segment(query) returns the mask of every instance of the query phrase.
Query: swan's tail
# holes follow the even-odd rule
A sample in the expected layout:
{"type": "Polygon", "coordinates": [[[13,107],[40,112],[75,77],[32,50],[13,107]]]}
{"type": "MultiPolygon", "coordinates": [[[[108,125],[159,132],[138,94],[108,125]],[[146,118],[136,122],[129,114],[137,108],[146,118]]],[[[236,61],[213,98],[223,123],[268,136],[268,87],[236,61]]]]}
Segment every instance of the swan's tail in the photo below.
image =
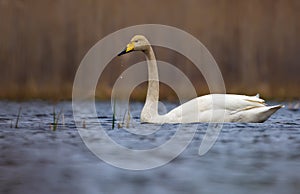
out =
{"type": "Polygon", "coordinates": [[[262,112],[261,117],[261,122],[264,122],[266,120],[273,114],[278,110],[279,110],[279,109],[284,107],[284,105],[276,105],[272,106],[268,106],[264,108],[268,108],[262,112]]]}

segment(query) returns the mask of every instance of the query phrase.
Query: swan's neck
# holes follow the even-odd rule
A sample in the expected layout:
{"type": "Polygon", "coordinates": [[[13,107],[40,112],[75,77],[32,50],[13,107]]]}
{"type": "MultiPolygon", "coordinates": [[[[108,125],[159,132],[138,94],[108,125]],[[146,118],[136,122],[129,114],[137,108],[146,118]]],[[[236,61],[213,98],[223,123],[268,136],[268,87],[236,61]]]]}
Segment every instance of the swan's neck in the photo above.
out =
{"type": "Polygon", "coordinates": [[[150,46],[148,50],[145,51],[146,58],[148,67],[148,87],[146,101],[143,109],[141,115],[142,120],[147,120],[152,118],[152,119],[158,115],[158,109],[159,89],[159,83],[158,70],[156,61],[154,53],[152,47],[150,46]]]}

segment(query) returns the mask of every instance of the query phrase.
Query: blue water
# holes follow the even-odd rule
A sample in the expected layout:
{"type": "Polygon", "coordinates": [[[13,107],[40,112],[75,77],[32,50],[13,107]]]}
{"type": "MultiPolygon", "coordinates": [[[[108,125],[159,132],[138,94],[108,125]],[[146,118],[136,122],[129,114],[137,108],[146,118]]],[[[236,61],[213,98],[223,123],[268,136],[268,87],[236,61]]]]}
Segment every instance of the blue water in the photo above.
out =
{"type": "MultiPolygon", "coordinates": [[[[197,130],[192,142],[182,154],[168,164],[154,169],[143,171],[130,171],[114,167],[104,162],[94,155],[84,144],[77,130],[73,119],[71,102],[63,102],[56,104],[40,101],[35,101],[19,103],[15,102],[1,101],[0,106],[0,193],[121,193],[125,194],[142,193],[172,194],[189,193],[300,193],[300,111],[291,111],[286,108],[281,109],[265,122],[257,124],[237,123],[225,123],[217,141],[209,152],[203,156],[198,156],[198,150],[208,125],[204,123],[196,125],[197,130]],[[56,131],[52,131],[53,115],[53,106],[56,113],[62,112],[56,131]],[[17,129],[14,127],[20,106],[21,112],[17,129]]],[[[144,149],[156,147],[172,137],[179,125],[167,124],[160,127],[158,131],[146,137],[129,134],[125,128],[118,128],[116,123],[112,130],[112,113],[110,103],[106,102],[97,102],[96,106],[99,118],[106,133],[117,142],[129,148],[144,149]]],[[[142,103],[131,103],[131,114],[137,122],[132,128],[150,128],[155,125],[138,123],[139,113],[142,107],[142,103]]],[[[167,110],[176,105],[165,103],[167,110]]],[[[185,127],[193,127],[197,124],[190,124],[185,127]]]]}

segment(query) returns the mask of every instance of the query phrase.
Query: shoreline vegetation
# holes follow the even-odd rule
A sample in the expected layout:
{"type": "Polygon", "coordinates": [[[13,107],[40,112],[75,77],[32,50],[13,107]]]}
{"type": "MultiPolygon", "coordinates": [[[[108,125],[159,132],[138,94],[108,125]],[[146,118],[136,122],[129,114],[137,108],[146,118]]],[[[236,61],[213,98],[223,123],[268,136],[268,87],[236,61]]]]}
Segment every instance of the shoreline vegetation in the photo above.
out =
{"type": "MultiPolygon", "coordinates": [[[[0,100],[20,101],[35,100],[57,101],[72,100],[72,86],[66,86],[62,87],[56,87],[52,88],[47,86],[46,89],[38,89],[26,88],[11,90],[0,91],[0,100]]],[[[286,91],[290,88],[282,88],[278,91],[274,90],[269,91],[259,90],[254,90],[250,88],[245,89],[244,87],[238,87],[228,90],[227,88],[226,93],[233,93],[237,94],[242,93],[246,95],[256,95],[258,92],[265,100],[286,101],[298,101],[300,98],[300,89],[297,90],[293,88],[290,92],[286,91]]],[[[174,91],[166,85],[162,84],[160,86],[160,100],[164,101],[177,102],[178,98],[174,91]]],[[[147,84],[143,84],[134,89],[134,90],[131,94],[130,99],[134,101],[144,101],[146,97],[147,88],[147,84]]],[[[111,93],[112,89],[109,87],[98,87],[95,95],[95,99],[101,101],[111,100],[111,93]]],[[[204,95],[210,93],[206,86],[206,88],[197,91],[198,96],[204,95]]]]}
{"type": "MultiPolygon", "coordinates": [[[[300,4],[298,0],[258,1],[259,0],[247,1],[233,0],[229,3],[225,1],[179,1],[175,3],[170,0],[134,1],[123,4],[116,0],[68,1],[59,0],[57,1],[46,0],[37,2],[23,1],[0,1],[0,21],[1,25],[0,34],[0,99],[20,100],[33,99],[44,99],[49,100],[72,99],[72,86],[76,71],[82,59],[91,47],[107,35],[120,29],[129,26],[148,23],[169,25],[186,31],[194,36],[203,43],[214,57],[222,73],[225,83],[227,93],[254,95],[259,92],[264,99],[292,100],[300,98],[300,78],[299,74],[300,50],[300,4]],[[148,9],[139,9],[146,6],[148,9]]],[[[111,90],[115,81],[125,69],[137,62],[144,60],[144,56],[134,54],[134,56],[116,57],[107,65],[99,80],[95,98],[105,100],[110,99],[111,90]]],[[[183,56],[173,51],[156,47],[154,50],[158,60],[167,62],[179,68],[189,78],[196,88],[198,95],[210,93],[201,74],[190,61],[183,56]]],[[[131,96],[133,100],[144,100],[147,86],[137,88],[131,96]]],[[[162,86],[160,93],[161,99],[171,100],[176,99],[176,95],[162,86]]]]}

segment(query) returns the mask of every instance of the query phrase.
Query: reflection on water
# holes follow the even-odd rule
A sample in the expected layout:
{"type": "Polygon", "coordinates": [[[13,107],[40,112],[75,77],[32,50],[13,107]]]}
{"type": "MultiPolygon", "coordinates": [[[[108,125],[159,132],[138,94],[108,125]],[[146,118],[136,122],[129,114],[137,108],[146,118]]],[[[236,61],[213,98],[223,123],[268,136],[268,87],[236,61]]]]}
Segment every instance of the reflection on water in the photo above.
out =
{"type": "MultiPolygon", "coordinates": [[[[53,121],[53,104],[44,102],[31,102],[19,103],[2,101],[0,105],[0,170],[0,193],[55,193],[60,192],[79,193],[206,193],[297,193],[300,189],[300,111],[290,111],[286,108],[280,110],[267,121],[261,124],[229,123],[225,124],[217,142],[207,154],[201,157],[198,154],[198,149],[208,124],[199,123],[196,134],[192,142],[182,154],[170,163],[162,167],[146,171],[127,171],[110,166],[97,158],[84,145],[76,129],[72,114],[71,102],[64,102],[56,105],[56,111],[63,110],[64,122],[60,121],[57,131],[52,132],[50,126],[53,121]],[[22,110],[18,128],[13,128],[20,105],[22,110]]],[[[178,128],[176,124],[165,124],[161,126],[150,124],[139,124],[138,119],[142,104],[138,103],[131,104],[131,117],[137,121],[132,128],[136,129],[141,128],[150,130],[155,126],[158,130],[146,136],[132,134],[122,128],[111,129],[112,125],[112,113],[110,103],[98,102],[97,106],[98,118],[90,118],[95,120],[99,119],[102,127],[110,137],[120,144],[129,148],[138,149],[148,149],[160,145],[172,137],[178,128]]],[[[174,104],[165,103],[169,110],[174,104]]],[[[183,127],[191,127],[190,124],[183,127]]]]}

